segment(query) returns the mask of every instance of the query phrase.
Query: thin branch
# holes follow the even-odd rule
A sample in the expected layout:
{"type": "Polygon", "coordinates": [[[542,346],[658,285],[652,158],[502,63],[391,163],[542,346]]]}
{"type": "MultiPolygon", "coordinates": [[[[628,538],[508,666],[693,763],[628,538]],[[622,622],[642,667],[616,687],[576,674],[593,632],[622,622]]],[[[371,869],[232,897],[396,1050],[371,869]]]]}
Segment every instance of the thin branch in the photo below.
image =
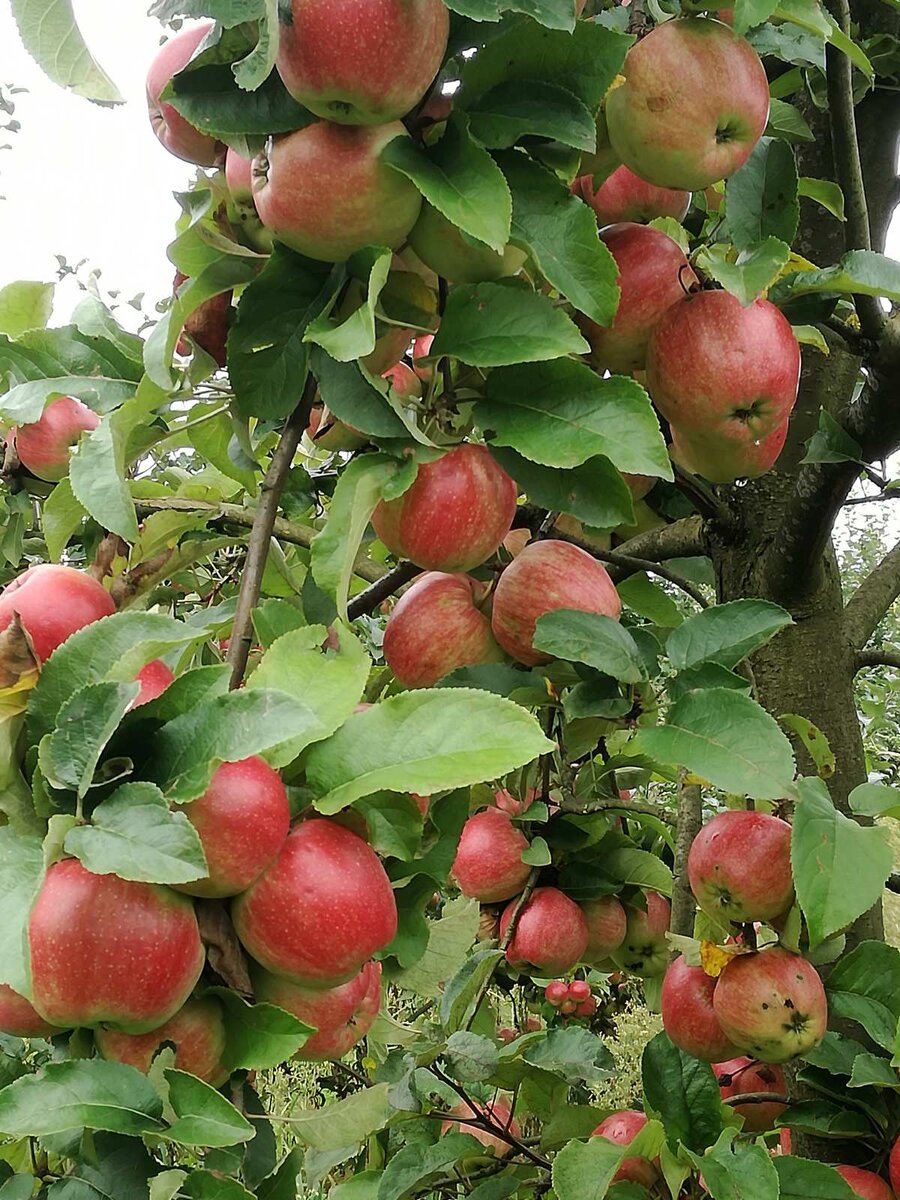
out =
{"type": "Polygon", "coordinates": [[[726,1105],[735,1106],[749,1104],[778,1103],[788,1105],[791,1099],[786,1095],[781,1093],[755,1092],[724,1098],[723,1101],[726,1105]]]}
{"type": "Polygon", "coordinates": [[[589,553],[600,561],[619,567],[626,574],[645,572],[656,575],[668,581],[691,597],[702,608],[708,607],[708,601],[698,587],[682,576],[668,568],[650,560],[623,553],[620,549],[613,551],[606,551],[598,548],[590,541],[570,534],[557,531],[555,535],[557,539],[574,544],[589,553]]]}
{"type": "Polygon", "coordinates": [[[650,801],[609,797],[592,801],[583,805],[570,803],[564,799],[559,807],[567,812],[584,815],[607,811],[629,813],[644,814],[652,816],[669,825],[675,824],[675,816],[671,810],[650,801]]]}
{"type": "MultiPolygon", "coordinates": [[[[511,918],[505,934],[499,945],[499,949],[505,952],[511,943],[517,927],[519,919],[537,884],[540,872],[540,867],[533,867],[523,890],[517,900],[511,914],[511,918]]],[[[500,960],[498,959],[490,973],[486,977],[475,995],[471,1015],[465,1027],[469,1028],[490,988],[494,972],[500,960]]]]}
{"type": "Polygon", "coordinates": [[[711,487],[696,475],[675,464],[674,471],[676,485],[683,494],[692,501],[700,513],[726,528],[734,524],[734,519],[730,509],[719,499],[711,487]]]}
{"type": "Polygon", "coordinates": [[[671,908],[670,931],[680,936],[689,937],[693,934],[696,905],[688,880],[687,863],[691,846],[702,825],[702,798],[700,786],[686,783],[687,771],[683,768],[679,768],[675,851],[673,870],[674,877],[671,908]]]}
{"type": "Polygon", "coordinates": [[[373,611],[386,599],[412,580],[417,575],[421,573],[421,569],[410,562],[402,562],[379,580],[353,598],[348,605],[348,615],[351,620],[373,611]]]}
{"type": "Polygon", "coordinates": [[[859,670],[871,667],[888,667],[900,669],[900,650],[892,650],[888,648],[882,649],[865,649],[858,652],[856,660],[856,669],[859,670]]]}
{"type": "Polygon", "coordinates": [[[844,611],[844,623],[846,635],[852,647],[861,651],[878,625],[900,594],[900,543],[899,541],[861,583],[848,601],[844,611]]]}
{"type": "Polygon", "coordinates": [[[254,518],[248,545],[247,560],[243,571],[227,659],[231,667],[231,689],[237,688],[243,679],[253,638],[252,629],[252,613],[259,599],[261,585],[282,492],[302,435],[307,426],[317,386],[315,378],[310,374],[306,382],[302,397],[285,424],[261,487],[261,494],[254,518]]]}
{"type": "Polygon", "coordinates": [[[854,497],[850,497],[844,501],[844,507],[866,504],[876,502],[881,502],[894,500],[900,498],[900,488],[893,488],[873,494],[854,497]]]}

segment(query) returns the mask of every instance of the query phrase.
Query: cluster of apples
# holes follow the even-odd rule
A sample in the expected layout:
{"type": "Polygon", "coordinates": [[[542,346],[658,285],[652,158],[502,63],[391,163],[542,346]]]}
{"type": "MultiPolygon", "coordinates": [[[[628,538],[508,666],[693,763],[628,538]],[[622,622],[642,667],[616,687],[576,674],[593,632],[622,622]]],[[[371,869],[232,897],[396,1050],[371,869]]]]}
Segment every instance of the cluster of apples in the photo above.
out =
{"type": "MultiPolygon", "coordinates": [[[[32,993],[27,997],[0,986],[0,1030],[18,1036],[48,1036],[73,1027],[93,1029],[99,1054],[147,1070],[161,1045],[175,1045],[177,1066],[219,1086],[227,1076],[224,1013],[218,999],[194,995],[206,958],[193,898],[231,902],[231,914],[239,939],[252,961],[250,971],[255,998],[286,1010],[316,1030],[298,1053],[310,1061],[340,1057],[367,1033],[380,1007],[381,967],[372,957],[392,940],[398,927],[393,889],[379,858],[366,841],[344,825],[319,817],[302,819],[292,827],[290,803],[279,774],[259,757],[219,765],[203,795],[179,808],[196,830],[208,863],[208,877],[175,888],[90,872],[76,858],[64,858],[49,867],[33,907],[28,928],[32,993]]],[[[0,593],[0,631],[17,618],[41,664],[78,629],[113,614],[114,603],[99,581],[71,567],[45,564],[29,568],[0,593]]],[[[139,672],[140,691],[132,707],[155,700],[175,679],[166,664],[155,660],[139,672]]]]}
{"type": "Polygon", "coordinates": [[[545,998],[552,1007],[557,1009],[564,1018],[572,1016],[588,1019],[597,1011],[597,1000],[592,994],[590,984],[585,980],[577,979],[570,982],[558,979],[550,982],[545,989],[545,998]]]}

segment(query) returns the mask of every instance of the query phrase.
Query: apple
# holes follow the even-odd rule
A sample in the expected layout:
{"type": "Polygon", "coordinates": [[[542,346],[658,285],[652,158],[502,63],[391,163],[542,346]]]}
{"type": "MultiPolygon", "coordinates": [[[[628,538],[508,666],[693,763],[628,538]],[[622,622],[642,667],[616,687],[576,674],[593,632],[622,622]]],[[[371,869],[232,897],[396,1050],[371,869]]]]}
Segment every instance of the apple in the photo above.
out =
{"type": "Polygon", "coordinates": [[[714,1010],[725,1033],[738,1049],[765,1062],[781,1063],[805,1054],[821,1042],[827,1027],[827,1001],[821,980],[815,969],[802,957],[777,945],[746,955],[739,955],[730,961],[719,978],[713,998],[714,1010]]]}
{"type": "Polygon", "coordinates": [[[250,955],[270,972],[309,987],[334,987],[351,979],[373,955],[393,940],[397,930],[397,909],[391,884],[377,855],[361,837],[334,822],[317,817],[302,821],[290,834],[277,859],[251,888],[234,901],[232,914],[237,934],[250,955]]]}
{"type": "Polygon", "coordinates": [[[397,138],[410,136],[400,122],[364,127],[354,127],[319,121],[270,141],[267,153],[254,159],[253,195],[261,220],[277,240],[310,258],[328,262],[343,261],[365,246],[376,245],[395,249],[404,242],[420,214],[421,196],[417,188],[402,174],[379,160],[384,147],[397,138]]]}
{"type": "Polygon", "coordinates": [[[621,947],[610,956],[617,965],[639,977],[650,978],[662,975],[666,972],[669,960],[669,949],[665,936],[668,931],[671,911],[669,902],[655,891],[643,892],[646,908],[630,905],[626,906],[626,934],[621,947]]]}
{"type": "Polygon", "coordinates": [[[715,1062],[734,1052],[734,1047],[723,1031],[713,1008],[713,997],[717,980],[706,973],[701,966],[689,966],[683,956],[679,956],[668,968],[662,987],[661,1010],[663,1025],[670,1040],[683,1051],[703,1061],[715,1062]]]}
{"type": "Polygon", "coordinates": [[[602,327],[584,316],[579,320],[591,348],[591,360],[598,368],[625,374],[644,368],[651,336],[664,314],[687,294],[689,288],[697,284],[697,278],[679,245],[664,233],[651,227],[634,223],[624,223],[610,226],[600,232],[600,237],[612,254],[618,270],[617,279],[620,290],[620,300],[612,326],[602,327]]]}
{"type": "MultiPolygon", "coordinates": [[[[449,1111],[456,1116],[466,1118],[484,1117],[517,1138],[521,1137],[521,1128],[512,1115],[512,1111],[509,1103],[501,1098],[484,1104],[462,1102],[449,1111]]],[[[514,1146],[505,1140],[478,1126],[449,1120],[442,1123],[441,1128],[442,1135],[452,1132],[463,1132],[472,1136],[488,1149],[493,1150],[495,1157],[502,1158],[514,1151],[514,1146]]]]}
{"type": "Polygon", "coordinates": [[[715,918],[737,923],[771,920],[783,914],[793,903],[794,891],[791,867],[791,827],[787,822],[766,813],[743,810],[732,810],[718,814],[701,829],[690,849],[687,866],[691,889],[700,907],[715,918]]]}
{"type": "Polygon", "coordinates": [[[418,377],[424,382],[428,382],[432,379],[434,372],[433,364],[426,364],[423,360],[427,358],[431,351],[431,347],[434,340],[434,334],[425,334],[417,337],[413,340],[412,355],[413,368],[418,377]]]}
{"type": "Polygon", "coordinates": [[[93,875],[76,859],[64,859],[49,868],[31,912],[28,929],[34,1007],[47,1022],[64,1027],[105,1025],[131,1033],[142,1033],[157,1028],[175,1014],[187,1000],[203,969],[205,955],[192,902],[166,886],[124,880],[112,874],[93,875]]]}
{"type": "MultiPolygon", "coordinates": [[[[633,1110],[623,1110],[609,1116],[594,1129],[592,1136],[598,1136],[616,1144],[624,1146],[629,1146],[647,1124],[647,1118],[644,1113],[633,1110]]],[[[659,1180],[659,1173],[655,1164],[645,1157],[625,1158],[611,1182],[633,1182],[649,1189],[659,1180]]]]}
{"type": "Polygon", "coordinates": [[[789,426],[786,420],[759,441],[748,441],[740,424],[725,432],[696,430],[687,431],[671,427],[672,441],[670,448],[670,457],[682,467],[715,483],[729,483],[741,478],[755,478],[765,473],[775,465],[786,442],[789,426]]]}
{"type": "Polygon", "coordinates": [[[616,896],[609,895],[581,903],[581,908],[588,925],[589,939],[584,961],[592,965],[598,965],[606,960],[621,947],[626,935],[627,921],[625,910],[616,896]]]}
{"type": "Polygon", "coordinates": [[[204,21],[173,36],[160,48],[150,67],[146,82],[146,92],[151,124],[158,139],[169,152],[182,160],[205,167],[216,166],[221,160],[226,150],[222,143],[191,125],[171,104],[160,99],[163,92],[174,76],[187,66],[202,41],[214,26],[214,21],[204,21]]]}
{"type": "Polygon", "coordinates": [[[648,222],[659,217],[671,217],[680,222],[688,212],[692,194],[687,190],[659,187],[648,183],[622,164],[614,170],[598,188],[594,187],[592,174],[582,175],[573,182],[570,189],[593,209],[601,227],[623,222],[648,222]]]}
{"type": "Polygon", "coordinates": [[[889,1161],[889,1174],[892,1188],[896,1192],[900,1193],[900,1136],[895,1141],[891,1150],[889,1161]]]}
{"type": "Polygon", "coordinates": [[[192,802],[174,806],[175,811],[183,812],[197,831],[207,860],[210,876],[178,886],[178,890],[201,897],[222,898],[236,895],[250,887],[275,860],[288,836],[290,825],[290,807],[286,791],[278,773],[261,758],[253,756],[237,762],[221,764],[216,770],[204,794],[192,802]]]}
{"type": "Polygon", "coordinates": [[[442,0],[291,0],[280,14],[280,38],[276,67],[287,89],[298,102],[319,117],[352,126],[381,124],[404,116],[426,95],[442,64],[449,36],[449,12],[442,0]]]}
{"type": "Polygon", "coordinates": [[[228,215],[233,225],[237,227],[249,247],[261,253],[271,253],[273,244],[272,236],[262,224],[254,201],[252,182],[252,160],[242,156],[229,147],[225,160],[225,176],[231,202],[228,206],[228,215]]]}
{"type": "Polygon", "coordinates": [[[559,610],[576,610],[596,613],[617,619],[621,610],[621,602],[606,569],[582,548],[558,540],[548,539],[530,543],[503,572],[496,586],[492,610],[492,628],[497,641],[511,657],[530,667],[552,661],[552,656],[534,648],[535,627],[538,619],[546,613],[559,610]]]}
{"type": "Polygon", "coordinates": [[[387,379],[392,389],[403,399],[418,398],[422,396],[422,384],[418,377],[409,365],[401,361],[399,361],[382,373],[382,377],[387,379]]]}
{"type": "Polygon", "coordinates": [[[36,1011],[28,999],[5,984],[0,984],[0,1033],[21,1038],[49,1038],[61,1031],[59,1027],[54,1026],[45,1021],[36,1011]]]}
{"type": "Polygon", "coordinates": [[[769,111],[769,89],[766,73],[755,50],[727,26],[715,20],[693,17],[662,22],[630,48],[623,68],[624,82],[612,88],[606,99],[606,116],[611,144],[623,163],[647,182],[667,188],[699,190],[733,174],[747,160],[766,127],[769,111]]]}
{"type": "Polygon", "coordinates": [[[473,244],[465,239],[461,231],[431,205],[425,202],[418,220],[409,235],[409,243],[417,257],[441,277],[454,283],[474,284],[516,274],[524,265],[527,255],[518,248],[508,244],[501,254],[483,244],[473,244]]]}
{"type": "Polygon", "coordinates": [[[410,328],[386,325],[376,320],[376,342],[373,351],[358,361],[373,375],[383,375],[391,368],[398,364],[409,348],[413,337],[413,332],[410,328]]]}
{"type": "Polygon", "coordinates": [[[479,565],[496,552],[511,527],[517,504],[517,486],[491,455],[485,446],[465,442],[434,461],[420,464],[414,483],[398,499],[379,502],[371,521],[379,538],[396,557],[408,559],[425,570],[447,572],[466,571],[479,565]]]}
{"type": "Polygon", "coordinates": [[[146,664],[136,675],[136,680],[140,685],[140,691],[131,706],[132,710],[151,702],[163,694],[175,679],[174,673],[170,669],[162,660],[156,659],[146,664]]]}
{"type": "Polygon", "coordinates": [[[175,1052],[174,1068],[192,1074],[214,1087],[219,1088],[231,1074],[223,1065],[226,1043],[224,1015],[220,1003],[212,998],[190,1000],[164,1024],[148,1033],[134,1034],[100,1028],[95,1031],[94,1042],[104,1059],[125,1063],[144,1073],[148,1072],[157,1053],[166,1045],[171,1045],[175,1052]]]}
{"type": "Polygon", "coordinates": [[[522,853],[529,848],[529,842],[521,830],[513,824],[510,817],[496,808],[489,808],[470,817],[464,825],[451,871],[463,895],[489,904],[507,900],[521,892],[530,876],[531,867],[522,861],[522,853]]]}
{"type": "Polygon", "coordinates": [[[575,979],[568,987],[569,997],[579,1003],[582,1003],[591,998],[591,991],[590,984],[585,980],[575,979]]]}
{"type": "Polygon", "coordinates": [[[555,1007],[559,1007],[568,999],[569,993],[569,985],[563,980],[553,980],[545,987],[545,997],[548,1003],[555,1007]]]}
{"type": "Polygon", "coordinates": [[[456,668],[488,662],[501,661],[504,657],[492,634],[490,620],[478,607],[486,591],[485,585],[464,574],[429,572],[418,578],[398,602],[389,618],[384,632],[383,649],[385,660],[399,682],[406,688],[430,687],[456,668]]]}
{"type": "Polygon", "coordinates": [[[51,564],[38,564],[27,569],[8,584],[0,593],[0,631],[5,630],[17,613],[39,659],[43,662],[72,634],[83,627],[116,611],[112,598],[99,582],[86,573],[67,566],[51,564]]]}
{"type": "Polygon", "coordinates": [[[95,430],[100,423],[100,417],[75,397],[63,396],[49,402],[37,422],[17,427],[14,431],[16,452],[22,465],[36,477],[48,482],[57,482],[68,473],[70,454],[84,432],[95,430]]]}
{"type": "MultiPolygon", "coordinates": [[[[588,940],[587,923],[578,905],[561,891],[553,887],[538,887],[533,893],[520,914],[513,937],[505,952],[507,960],[517,970],[545,976],[567,973],[583,958],[588,940]]],[[[517,902],[513,901],[505,908],[500,921],[500,936],[504,938],[517,902]]]]}
{"type": "Polygon", "coordinates": [[[858,1167],[838,1165],[835,1169],[849,1185],[856,1196],[863,1200],[895,1200],[894,1192],[880,1176],[870,1171],[858,1167]]]}
{"type": "MultiPolygon", "coordinates": [[[[211,356],[220,367],[225,367],[227,359],[227,341],[232,313],[231,303],[233,294],[232,290],[226,290],[200,303],[185,319],[184,332],[194,343],[211,356]]],[[[177,353],[187,357],[191,352],[190,343],[183,334],[176,344],[177,353]]],[[[174,281],[174,290],[176,294],[188,277],[177,271],[174,281]]]]}
{"type": "Polygon", "coordinates": [[[305,988],[261,970],[254,971],[252,975],[256,1000],[275,1005],[316,1029],[294,1057],[300,1061],[339,1060],[368,1033],[380,1009],[382,964],[369,961],[356,976],[336,987],[321,989],[305,988]]]}
{"type": "MultiPolygon", "coordinates": [[[[723,1100],[749,1094],[770,1093],[777,1095],[787,1095],[787,1085],[783,1070],[775,1064],[762,1063],[747,1057],[738,1057],[714,1065],[713,1069],[720,1088],[720,1093],[723,1100]]],[[[786,1108],[786,1104],[773,1101],[730,1106],[744,1119],[744,1132],[755,1133],[766,1132],[774,1127],[775,1120],[786,1108]]]]}

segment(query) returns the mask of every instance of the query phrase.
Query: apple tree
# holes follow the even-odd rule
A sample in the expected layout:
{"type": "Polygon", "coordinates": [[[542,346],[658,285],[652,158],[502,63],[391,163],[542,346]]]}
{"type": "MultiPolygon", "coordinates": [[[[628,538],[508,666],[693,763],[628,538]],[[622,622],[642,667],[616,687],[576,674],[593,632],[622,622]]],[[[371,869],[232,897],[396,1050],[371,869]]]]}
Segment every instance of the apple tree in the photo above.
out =
{"type": "MultiPolygon", "coordinates": [[[[198,167],[195,184],[173,202],[173,294],[145,337],[130,332],[95,294],[54,324],[52,286],[16,280],[0,290],[0,420],[3,430],[0,631],[0,1200],[243,1200],[542,1197],[887,1200],[900,1190],[899,951],[884,941],[880,899],[894,881],[886,822],[900,817],[900,794],[869,779],[854,689],[858,673],[899,658],[872,635],[900,593],[900,546],[865,574],[846,603],[831,534],[846,502],[891,493],[888,459],[899,449],[900,265],[882,253],[897,194],[899,13],[876,0],[741,0],[716,11],[684,0],[154,0],[162,44],[147,72],[147,155],[163,148],[198,167]],[[640,1107],[604,1108],[616,1015],[636,996],[663,1020],[643,1052],[640,1107]]],[[[54,81],[95,102],[120,100],[63,3],[15,0],[22,41],[54,81]]]]}

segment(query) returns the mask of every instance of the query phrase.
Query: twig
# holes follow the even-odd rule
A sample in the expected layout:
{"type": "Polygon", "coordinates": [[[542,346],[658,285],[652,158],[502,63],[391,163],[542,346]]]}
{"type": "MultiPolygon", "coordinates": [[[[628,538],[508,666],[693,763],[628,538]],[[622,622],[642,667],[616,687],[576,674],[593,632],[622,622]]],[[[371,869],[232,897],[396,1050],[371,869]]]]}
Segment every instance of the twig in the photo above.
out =
{"type": "Polygon", "coordinates": [[[673,464],[676,485],[695,505],[701,514],[726,528],[734,525],[734,518],[732,513],[709,486],[697,476],[676,464],[673,464]]]}
{"type": "Polygon", "coordinates": [[[688,879],[687,862],[691,846],[701,827],[702,821],[702,797],[700,786],[686,783],[687,771],[680,767],[678,779],[678,795],[675,849],[673,871],[674,876],[670,924],[670,931],[679,936],[690,937],[693,932],[696,906],[688,879]]]}
{"type": "Polygon", "coordinates": [[[722,1100],[726,1105],[735,1106],[747,1104],[780,1103],[786,1105],[790,1103],[790,1098],[786,1095],[779,1093],[757,1092],[733,1096],[722,1100]]]}
{"type": "Polygon", "coordinates": [[[900,498],[900,488],[893,488],[873,494],[854,497],[848,497],[844,502],[844,507],[866,504],[874,502],[881,502],[894,500],[900,498]]]}
{"type": "Polygon", "coordinates": [[[386,599],[421,572],[420,568],[409,562],[402,562],[379,580],[353,598],[348,605],[348,615],[351,620],[373,611],[386,599]]]}
{"type": "Polygon", "coordinates": [[[675,825],[675,816],[671,811],[662,806],[649,801],[608,797],[590,802],[584,805],[575,805],[568,803],[564,798],[560,805],[561,809],[574,814],[585,815],[607,811],[619,811],[650,815],[669,825],[675,825]]]}
{"type": "MultiPolygon", "coordinates": [[[[535,888],[539,877],[540,867],[533,867],[523,890],[516,902],[511,914],[511,918],[507,930],[499,945],[499,949],[505,952],[511,943],[514,936],[519,919],[535,888]]],[[[490,987],[496,967],[499,963],[499,958],[490,973],[486,977],[480,986],[475,996],[471,1015],[464,1028],[469,1028],[490,987]]]]}
{"type": "Polygon", "coordinates": [[[227,659],[231,667],[231,689],[237,688],[243,680],[252,643],[252,613],[259,599],[262,578],[269,551],[278,508],[287,476],[308,421],[317,386],[315,378],[310,374],[306,382],[302,397],[285,424],[261,487],[261,496],[254,518],[248,545],[247,561],[243,572],[227,659]]]}
{"type": "Polygon", "coordinates": [[[555,538],[576,545],[583,549],[599,560],[622,568],[631,573],[646,572],[667,580],[691,597],[702,608],[708,607],[708,601],[698,587],[682,576],[661,564],[616,551],[606,551],[598,548],[588,541],[573,535],[556,531],[555,538]]]}
{"type": "Polygon", "coordinates": [[[449,1120],[462,1125],[471,1125],[482,1128],[505,1141],[541,1168],[549,1170],[551,1165],[548,1160],[533,1152],[527,1144],[511,1133],[509,1127],[492,1119],[485,1110],[480,1109],[470,1098],[465,1089],[438,1067],[432,1064],[431,1070],[434,1075],[457,1093],[474,1115],[470,1118],[449,1113],[427,1114],[445,1120],[449,1120]]]}

